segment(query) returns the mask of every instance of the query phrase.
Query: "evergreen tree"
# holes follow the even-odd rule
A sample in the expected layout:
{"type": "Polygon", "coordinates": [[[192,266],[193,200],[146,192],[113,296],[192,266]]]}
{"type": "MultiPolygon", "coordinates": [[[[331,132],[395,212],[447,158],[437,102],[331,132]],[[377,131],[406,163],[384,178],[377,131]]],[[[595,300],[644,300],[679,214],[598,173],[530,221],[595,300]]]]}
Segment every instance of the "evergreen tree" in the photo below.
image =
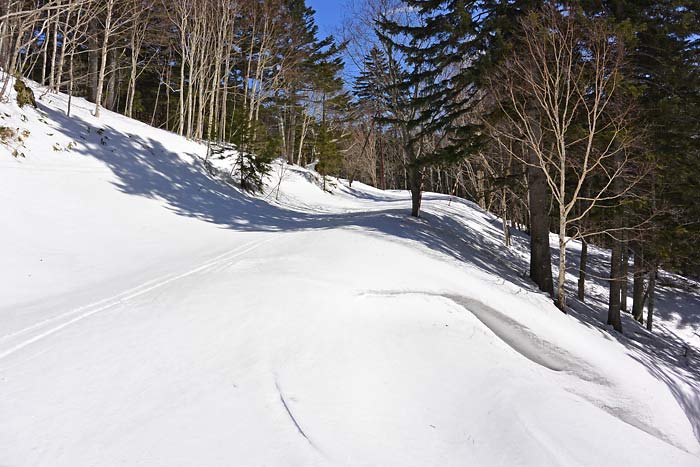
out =
{"type": "MultiPolygon", "coordinates": [[[[400,23],[385,17],[379,24],[381,38],[406,54],[406,61],[413,66],[413,72],[397,86],[404,94],[412,86],[421,88],[419,92],[412,96],[410,106],[416,111],[409,127],[417,129],[418,134],[440,133],[443,142],[431,152],[412,162],[413,166],[423,166],[440,162],[454,163],[475,154],[483,144],[484,131],[480,123],[484,112],[479,106],[484,96],[484,85],[495,65],[501,60],[512,43],[513,35],[524,12],[540,2],[524,0],[488,0],[484,1],[454,0],[405,0],[404,4],[415,12],[417,19],[413,24],[400,23]],[[404,36],[409,38],[407,42],[399,41],[404,36]]],[[[547,190],[544,174],[533,164],[527,167],[528,174],[531,242],[530,276],[543,291],[553,294],[547,190]]],[[[412,187],[415,211],[417,189],[412,187]]]]}
{"type": "Polygon", "coordinates": [[[316,169],[323,179],[323,189],[326,190],[327,181],[326,177],[330,175],[338,175],[342,165],[342,155],[339,146],[339,137],[330,129],[326,123],[320,123],[318,131],[318,135],[316,141],[315,150],[318,161],[316,169]]]}
{"type": "Polygon", "coordinates": [[[425,156],[421,164],[458,161],[473,154],[482,142],[483,129],[474,113],[483,96],[483,84],[488,72],[501,58],[519,18],[530,5],[539,3],[523,0],[404,0],[405,6],[415,12],[415,20],[412,24],[400,23],[385,17],[379,24],[380,37],[405,54],[407,63],[413,66],[412,73],[396,86],[404,91],[419,85],[420,91],[411,97],[410,105],[418,110],[411,124],[423,134],[438,132],[445,134],[445,143],[431,154],[425,156]],[[403,36],[409,37],[408,41],[400,41],[403,36]]]}
{"type": "Polygon", "coordinates": [[[279,153],[279,140],[268,132],[264,125],[256,123],[254,128],[250,131],[244,133],[241,148],[247,148],[238,152],[233,171],[238,172],[241,186],[244,190],[254,193],[262,192],[264,185],[265,178],[271,170],[270,163],[279,153]]]}
{"type": "Polygon", "coordinates": [[[376,46],[373,46],[363,61],[363,66],[360,72],[354,81],[353,91],[358,100],[362,102],[371,112],[377,118],[387,116],[387,110],[391,105],[391,97],[389,93],[389,64],[385,53],[376,46]]]}
{"type": "MultiPolygon", "coordinates": [[[[698,32],[700,28],[700,13],[695,0],[609,0],[601,3],[615,20],[631,32],[626,58],[625,74],[635,96],[640,129],[646,135],[644,150],[654,171],[643,183],[645,196],[632,200],[622,214],[621,227],[642,223],[641,227],[632,238],[635,261],[635,277],[633,313],[641,322],[645,298],[653,294],[653,286],[645,296],[641,282],[648,270],[651,284],[659,266],[697,274],[700,257],[695,246],[700,239],[700,212],[696,197],[700,190],[700,150],[696,141],[700,131],[700,74],[698,68],[698,32]]],[[[612,273],[609,315],[619,314],[616,297],[619,293],[615,279],[620,273],[612,273]]],[[[599,2],[585,2],[585,6],[593,13],[600,8],[599,2]]],[[[620,270],[614,261],[610,269],[620,270]]]]}

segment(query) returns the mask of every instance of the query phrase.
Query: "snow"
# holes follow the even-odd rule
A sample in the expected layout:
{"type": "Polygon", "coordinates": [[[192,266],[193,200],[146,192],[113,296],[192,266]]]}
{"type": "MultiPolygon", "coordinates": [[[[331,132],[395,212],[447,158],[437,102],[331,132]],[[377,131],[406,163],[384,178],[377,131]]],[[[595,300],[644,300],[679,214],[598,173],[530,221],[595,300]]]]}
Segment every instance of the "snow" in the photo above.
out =
{"type": "MultiPolygon", "coordinates": [[[[2,257],[0,307],[0,466],[193,466],[265,466],[636,465],[700,466],[700,373],[697,367],[700,309],[697,283],[664,273],[656,332],[649,334],[625,316],[623,336],[600,324],[606,293],[602,280],[590,283],[590,304],[572,303],[572,314],[564,315],[527,281],[527,237],[516,232],[512,249],[503,248],[500,220],[466,201],[426,193],[422,219],[409,218],[410,195],[335,179],[332,194],[321,190],[315,173],[276,162],[265,193],[251,197],[209,173],[202,162],[207,147],[106,111],[99,120],[90,115],[90,103],[75,98],[72,117],[65,117],[66,96],[47,94],[40,99],[40,111],[0,103],[0,125],[30,132],[19,159],[0,144],[0,188],[2,257]]],[[[607,252],[591,248],[592,269],[603,275],[607,252]]],[[[218,160],[214,165],[225,172],[229,160],[218,160]]]]}

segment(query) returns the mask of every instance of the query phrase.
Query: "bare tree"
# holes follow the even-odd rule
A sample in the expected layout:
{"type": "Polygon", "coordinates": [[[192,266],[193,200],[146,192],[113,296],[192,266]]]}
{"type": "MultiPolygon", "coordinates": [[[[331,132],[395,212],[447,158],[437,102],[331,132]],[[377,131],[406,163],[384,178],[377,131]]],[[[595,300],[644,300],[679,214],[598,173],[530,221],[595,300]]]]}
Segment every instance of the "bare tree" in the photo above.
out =
{"type": "Polygon", "coordinates": [[[146,67],[142,65],[141,72],[138,71],[141,52],[148,30],[153,25],[150,21],[153,7],[153,0],[128,0],[127,13],[130,25],[129,30],[130,69],[125,108],[125,115],[129,117],[133,116],[133,109],[136,92],[136,86],[137,80],[146,67]]]}
{"type": "Polygon", "coordinates": [[[603,18],[588,19],[574,9],[562,10],[549,3],[541,9],[528,15],[521,22],[522,46],[502,65],[498,83],[494,81],[492,88],[499,97],[500,107],[509,124],[490,127],[501,146],[524,164],[539,169],[544,176],[557,208],[559,244],[559,268],[557,284],[557,306],[566,311],[565,277],[566,273],[566,249],[569,242],[580,238],[585,234],[577,227],[595,206],[623,196],[636,182],[627,178],[622,189],[616,190],[612,184],[622,179],[629,162],[629,149],[633,140],[629,130],[630,110],[621,101],[621,71],[623,47],[621,39],[603,18]],[[596,183],[590,185],[590,193],[584,193],[584,187],[595,175],[596,183]],[[530,157],[512,149],[521,146],[530,157]]]}
{"type": "Polygon", "coordinates": [[[100,64],[98,74],[97,85],[95,97],[95,108],[94,115],[99,118],[102,102],[105,74],[106,74],[107,62],[108,48],[110,37],[113,32],[113,21],[114,17],[116,0],[105,0],[105,15],[104,26],[102,30],[102,42],[100,56],[100,64]]]}

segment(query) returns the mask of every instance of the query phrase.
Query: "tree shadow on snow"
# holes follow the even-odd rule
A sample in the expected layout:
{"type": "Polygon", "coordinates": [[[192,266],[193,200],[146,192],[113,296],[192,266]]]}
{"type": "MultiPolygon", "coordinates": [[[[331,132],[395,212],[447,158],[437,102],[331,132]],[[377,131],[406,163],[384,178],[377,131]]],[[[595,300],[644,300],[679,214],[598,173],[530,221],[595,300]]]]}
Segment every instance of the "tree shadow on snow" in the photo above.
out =
{"type": "MultiPolygon", "coordinates": [[[[127,194],[162,200],[168,208],[176,214],[209,222],[227,230],[266,232],[359,227],[370,234],[415,242],[435,252],[462,261],[533,292],[538,292],[527,277],[527,260],[493,240],[502,238],[502,227],[498,219],[483,212],[479,223],[488,230],[478,232],[459,222],[442,203],[419,219],[410,218],[406,209],[387,209],[375,211],[337,214],[306,213],[283,208],[246,194],[234,187],[213,178],[207,173],[199,155],[187,154],[183,157],[151,138],[121,132],[108,126],[86,121],[76,116],[67,118],[64,113],[41,105],[42,109],[64,134],[80,144],[72,150],[84,156],[96,158],[108,166],[117,178],[114,183],[119,190],[127,194]],[[95,128],[104,128],[100,135],[95,128]]],[[[641,363],[657,378],[665,382],[688,415],[697,436],[700,440],[700,378],[688,359],[682,356],[685,343],[673,333],[662,335],[639,332],[639,326],[626,315],[624,323],[627,333],[623,336],[603,331],[605,319],[600,310],[606,310],[607,296],[588,297],[596,306],[572,301],[572,314],[583,323],[619,340],[631,351],[633,357],[641,363]],[[693,391],[681,388],[665,367],[676,368],[693,391]]],[[[691,303],[681,303],[679,313],[683,325],[696,326],[700,321],[700,298],[694,297],[691,303]]],[[[349,187],[342,189],[362,199],[385,202],[403,201],[395,191],[386,195],[362,192],[349,187]]],[[[589,272],[598,282],[608,274],[603,259],[591,257],[589,272]]],[[[524,233],[513,232],[512,241],[518,245],[514,250],[526,251],[529,239],[524,233]]],[[[470,202],[445,195],[427,194],[424,201],[451,199],[452,203],[474,206],[470,202]]],[[[681,299],[661,286],[659,293],[660,306],[681,299]]],[[[569,257],[571,272],[578,269],[578,255],[573,252],[569,257]]],[[[554,261],[559,252],[553,247],[554,261]]]]}
{"type": "MultiPolygon", "coordinates": [[[[613,331],[611,327],[606,325],[608,304],[607,284],[609,272],[609,252],[591,248],[587,271],[590,275],[589,281],[598,287],[588,287],[585,304],[576,299],[570,299],[570,313],[586,326],[599,331],[607,338],[616,340],[625,347],[632,358],[644,366],[651,375],[666,385],[686,415],[693,429],[696,439],[700,442],[700,371],[698,364],[700,357],[700,349],[691,345],[664,324],[673,320],[678,328],[689,327],[696,330],[700,319],[700,298],[696,295],[687,294],[680,295],[666,284],[659,284],[657,291],[657,314],[653,332],[648,332],[643,325],[634,320],[629,311],[621,313],[623,328],[623,334],[613,331]],[[674,319],[674,315],[682,315],[683,319],[674,319]]],[[[579,264],[578,250],[570,259],[569,268],[578,272],[579,264]]],[[[628,310],[632,307],[631,296],[628,300],[628,310]]],[[[629,281],[631,289],[631,275],[629,281]]]]}
{"type": "MultiPolygon", "coordinates": [[[[532,290],[530,282],[523,278],[518,270],[503,262],[496,268],[494,258],[500,258],[496,251],[499,246],[487,243],[481,235],[471,232],[448,215],[427,214],[421,219],[410,218],[406,209],[388,209],[364,212],[335,214],[306,213],[283,208],[244,193],[239,189],[214,178],[208,174],[200,157],[195,154],[185,154],[183,158],[155,139],[121,132],[107,125],[92,126],[97,122],[88,122],[77,116],[67,118],[64,113],[41,105],[42,109],[66,136],[79,143],[72,151],[87,157],[96,158],[108,166],[117,178],[114,183],[119,190],[127,194],[162,200],[167,208],[179,215],[199,219],[231,230],[267,232],[359,227],[372,234],[417,242],[432,250],[472,264],[486,271],[499,276],[507,275],[506,279],[532,290]]],[[[364,195],[365,199],[385,202],[404,201],[395,195],[384,197],[380,193],[364,195]]],[[[359,191],[344,186],[344,190],[359,191]]]]}

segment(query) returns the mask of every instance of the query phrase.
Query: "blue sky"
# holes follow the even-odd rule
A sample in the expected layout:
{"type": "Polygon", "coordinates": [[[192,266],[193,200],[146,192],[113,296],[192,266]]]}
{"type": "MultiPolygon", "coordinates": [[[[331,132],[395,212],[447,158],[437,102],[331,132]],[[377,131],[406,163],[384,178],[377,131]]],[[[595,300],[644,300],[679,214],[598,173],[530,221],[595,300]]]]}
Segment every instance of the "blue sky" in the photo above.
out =
{"type": "Polygon", "coordinates": [[[316,21],[319,26],[320,34],[323,37],[333,33],[336,27],[342,22],[345,0],[307,0],[307,4],[315,10],[316,10],[316,21]]]}
{"type": "MultiPolygon", "coordinates": [[[[322,38],[332,34],[338,39],[336,29],[342,22],[345,8],[347,0],[307,0],[306,4],[316,10],[316,22],[319,27],[319,37],[322,38]]],[[[353,65],[352,60],[344,59],[346,65],[344,74],[345,78],[351,82],[354,77],[358,74],[357,68],[353,65]]]]}

